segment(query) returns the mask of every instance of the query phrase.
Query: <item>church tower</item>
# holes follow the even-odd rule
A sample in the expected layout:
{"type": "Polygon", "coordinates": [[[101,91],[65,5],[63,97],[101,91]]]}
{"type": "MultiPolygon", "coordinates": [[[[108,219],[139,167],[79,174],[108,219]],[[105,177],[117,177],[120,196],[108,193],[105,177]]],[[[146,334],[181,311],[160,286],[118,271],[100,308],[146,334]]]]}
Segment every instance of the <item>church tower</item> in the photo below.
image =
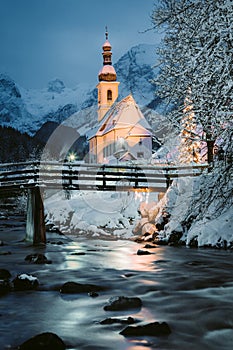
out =
{"type": "Polygon", "coordinates": [[[102,47],[103,49],[102,56],[103,54],[103,66],[98,75],[99,82],[97,86],[98,92],[98,121],[101,121],[106,113],[110,108],[117,98],[118,96],[118,88],[119,82],[117,82],[117,76],[114,68],[112,65],[112,58],[111,45],[108,40],[108,32],[106,26],[106,33],[105,31],[106,40],[102,47]]]}

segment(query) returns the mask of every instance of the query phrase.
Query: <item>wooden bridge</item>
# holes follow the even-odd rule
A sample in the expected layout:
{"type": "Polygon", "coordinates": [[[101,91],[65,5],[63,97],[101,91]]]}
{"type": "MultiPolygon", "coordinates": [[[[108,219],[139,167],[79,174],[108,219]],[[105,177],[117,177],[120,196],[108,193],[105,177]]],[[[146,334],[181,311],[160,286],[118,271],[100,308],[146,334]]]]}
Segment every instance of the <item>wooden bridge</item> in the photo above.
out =
{"type": "Polygon", "coordinates": [[[28,192],[26,236],[26,239],[36,244],[46,242],[44,212],[43,199],[43,195],[44,191],[55,190],[63,190],[69,193],[76,190],[87,191],[144,191],[165,192],[175,178],[182,177],[198,176],[208,167],[207,164],[174,166],[172,165],[152,165],[148,166],[140,165],[109,165],[63,162],[27,162],[23,163],[8,163],[0,164],[0,196],[4,196],[21,191],[28,192]]]}

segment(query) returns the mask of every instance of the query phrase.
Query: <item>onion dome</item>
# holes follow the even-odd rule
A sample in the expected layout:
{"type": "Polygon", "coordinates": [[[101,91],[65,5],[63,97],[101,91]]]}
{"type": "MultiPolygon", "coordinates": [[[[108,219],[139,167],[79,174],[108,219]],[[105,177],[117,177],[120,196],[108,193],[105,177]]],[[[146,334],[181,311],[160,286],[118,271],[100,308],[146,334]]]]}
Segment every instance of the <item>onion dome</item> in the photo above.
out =
{"type": "Polygon", "coordinates": [[[106,40],[102,47],[102,48],[104,52],[107,51],[111,51],[111,45],[109,41],[107,40],[106,40]]]}
{"type": "Polygon", "coordinates": [[[117,77],[114,67],[112,65],[112,58],[111,45],[109,41],[108,40],[108,32],[106,27],[106,31],[105,34],[106,36],[106,40],[102,47],[103,51],[102,53],[103,57],[103,66],[98,75],[99,81],[116,81],[117,77]]]}

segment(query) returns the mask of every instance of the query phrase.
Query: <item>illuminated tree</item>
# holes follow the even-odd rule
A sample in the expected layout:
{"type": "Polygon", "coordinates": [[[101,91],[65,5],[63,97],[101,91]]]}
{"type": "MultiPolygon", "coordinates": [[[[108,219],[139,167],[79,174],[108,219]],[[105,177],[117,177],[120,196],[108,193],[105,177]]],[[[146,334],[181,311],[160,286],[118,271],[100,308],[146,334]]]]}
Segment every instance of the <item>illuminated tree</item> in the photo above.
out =
{"type": "Polygon", "coordinates": [[[201,163],[200,148],[201,148],[200,141],[200,136],[198,132],[195,116],[193,111],[193,107],[190,99],[191,93],[190,88],[187,95],[185,102],[185,107],[183,113],[183,117],[181,121],[180,143],[179,150],[179,163],[190,163],[192,162],[197,163],[201,163]]]}
{"type": "Polygon", "coordinates": [[[166,29],[162,47],[160,51],[161,63],[161,73],[155,82],[161,97],[166,98],[168,105],[173,107],[172,112],[167,116],[170,122],[181,130],[184,113],[186,92],[191,88],[191,103],[196,122],[202,129],[201,139],[206,143],[208,163],[213,163],[213,147],[217,139],[222,137],[225,129],[232,119],[233,71],[233,57],[232,53],[233,47],[233,0],[160,0],[154,9],[152,16],[152,23],[157,27],[166,29]]]}

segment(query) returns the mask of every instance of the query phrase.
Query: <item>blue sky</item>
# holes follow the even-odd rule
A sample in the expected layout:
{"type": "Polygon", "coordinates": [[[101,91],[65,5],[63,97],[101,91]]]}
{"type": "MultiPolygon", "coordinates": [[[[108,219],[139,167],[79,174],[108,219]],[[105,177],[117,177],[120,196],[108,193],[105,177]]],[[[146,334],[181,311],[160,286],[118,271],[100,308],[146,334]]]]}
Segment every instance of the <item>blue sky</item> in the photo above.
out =
{"type": "Polygon", "coordinates": [[[1,39],[0,72],[8,74],[20,85],[26,88],[42,88],[47,86],[48,81],[54,78],[59,78],[63,80],[66,86],[72,87],[82,82],[96,83],[98,72],[102,65],[102,45],[105,39],[105,26],[108,25],[109,37],[113,51],[113,62],[117,61],[129,48],[140,43],[158,43],[159,35],[153,30],[140,33],[152,27],[150,17],[156,0],[0,0],[0,35],[1,39]]]}

